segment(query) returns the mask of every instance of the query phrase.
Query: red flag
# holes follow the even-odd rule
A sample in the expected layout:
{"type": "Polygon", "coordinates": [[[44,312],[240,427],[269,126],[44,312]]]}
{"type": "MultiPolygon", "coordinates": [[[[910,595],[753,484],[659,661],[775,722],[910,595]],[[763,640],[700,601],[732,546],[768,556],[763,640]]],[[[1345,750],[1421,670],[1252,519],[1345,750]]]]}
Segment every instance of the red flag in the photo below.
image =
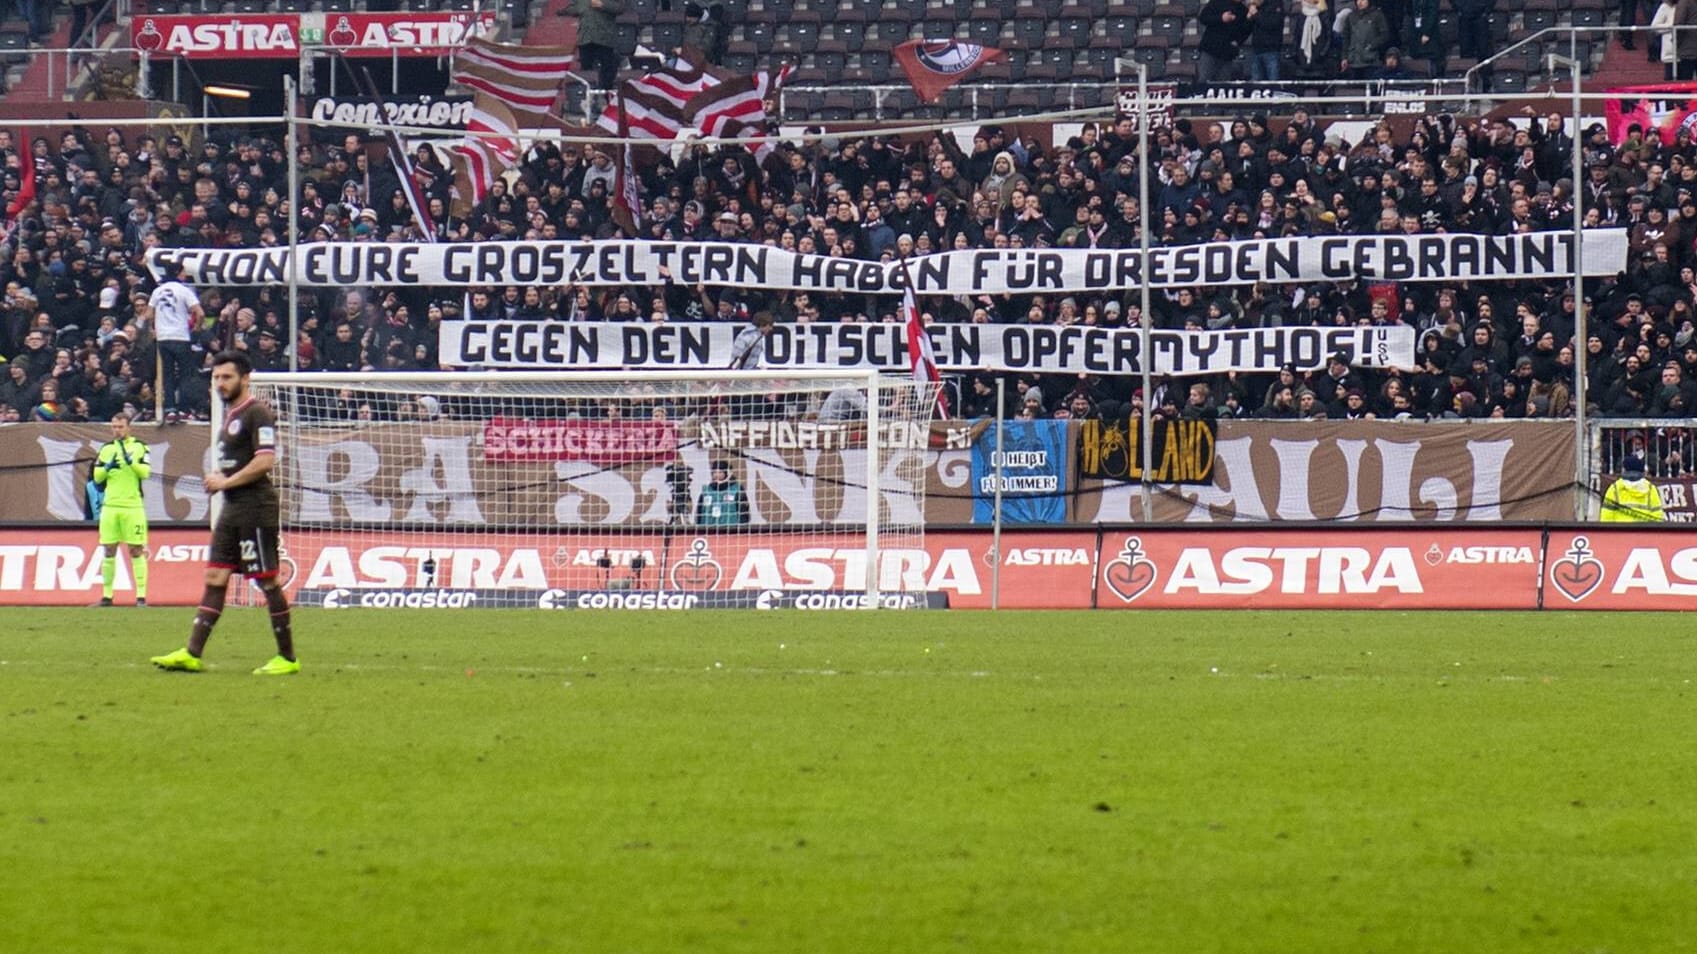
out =
{"type": "Polygon", "coordinates": [[[33,154],[33,145],[26,134],[19,139],[20,146],[19,150],[20,164],[19,171],[20,185],[19,190],[13,201],[7,205],[6,214],[8,221],[17,218],[34,199],[36,194],[36,187],[33,154]]]}
{"type": "Polygon", "coordinates": [[[935,102],[944,90],[967,77],[983,65],[1001,59],[1005,54],[999,49],[945,39],[941,40],[911,40],[895,46],[893,54],[921,101],[927,103],[935,102]]]}
{"type": "Polygon", "coordinates": [[[936,364],[933,346],[923,324],[914,293],[910,287],[904,291],[903,306],[903,315],[906,326],[907,347],[915,383],[936,385],[936,410],[940,418],[946,419],[949,413],[946,399],[940,386],[941,378],[936,364]]]}

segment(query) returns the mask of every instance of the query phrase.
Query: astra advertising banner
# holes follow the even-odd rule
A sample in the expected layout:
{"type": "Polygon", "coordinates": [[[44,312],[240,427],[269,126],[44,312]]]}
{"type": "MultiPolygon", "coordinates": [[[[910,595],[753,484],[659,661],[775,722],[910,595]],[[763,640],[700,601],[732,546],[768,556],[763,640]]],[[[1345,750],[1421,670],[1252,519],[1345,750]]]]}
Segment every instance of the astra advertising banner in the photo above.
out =
{"type": "MultiPolygon", "coordinates": [[[[923,540],[892,538],[871,568],[859,534],[790,534],[756,531],[711,532],[682,527],[619,533],[492,532],[457,537],[426,528],[285,530],[280,579],[296,605],[332,609],[456,609],[479,608],[670,610],[723,608],[813,610],[871,608],[865,594],[869,572],[877,575],[880,608],[989,608],[999,576],[999,606],[1011,609],[1437,609],[1686,610],[1697,604],[1697,547],[1679,529],[1605,526],[1544,528],[1432,524],[1420,527],[1164,527],[1006,530],[997,554],[989,529],[930,531],[923,540]]],[[[99,598],[101,554],[94,525],[82,527],[0,528],[0,606],[84,606],[99,598]]],[[[155,528],[150,539],[150,605],[191,607],[200,599],[209,532],[203,528],[155,528]]],[[[126,560],[119,560],[116,590],[120,607],[134,599],[126,560]]],[[[258,601],[243,581],[235,582],[231,605],[258,601]]]]}
{"type": "Polygon", "coordinates": [[[130,47],[147,54],[194,59],[296,59],[304,48],[326,48],[350,57],[433,57],[453,54],[471,36],[491,33],[497,25],[495,12],[309,13],[177,15],[136,15],[130,18],[130,47]]]}

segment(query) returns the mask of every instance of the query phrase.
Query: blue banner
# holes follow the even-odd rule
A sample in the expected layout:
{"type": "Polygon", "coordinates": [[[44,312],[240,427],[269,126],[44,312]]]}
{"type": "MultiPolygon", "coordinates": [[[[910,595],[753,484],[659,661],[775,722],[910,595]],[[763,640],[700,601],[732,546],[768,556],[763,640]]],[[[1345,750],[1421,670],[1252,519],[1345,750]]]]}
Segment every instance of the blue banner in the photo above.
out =
{"type": "Polygon", "coordinates": [[[1020,421],[993,422],[981,432],[973,446],[971,473],[974,494],[973,523],[989,524],[993,521],[997,476],[1002,482],[1002,516],[1004,524],[1053,524],[1065,522],[1068,487],[1068,421],[1020,421]],[[1005,427],[1001,460],[996,460],[996,427],[1005,427]]]}

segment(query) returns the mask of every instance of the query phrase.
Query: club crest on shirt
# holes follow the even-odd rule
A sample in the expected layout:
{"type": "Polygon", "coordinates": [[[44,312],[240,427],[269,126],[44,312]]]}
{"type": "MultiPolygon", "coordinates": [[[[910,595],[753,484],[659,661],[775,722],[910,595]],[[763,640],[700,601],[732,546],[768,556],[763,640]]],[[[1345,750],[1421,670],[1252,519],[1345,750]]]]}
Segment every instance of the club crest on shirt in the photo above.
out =
{"type": "Polygon", "coordinates": [[[236,436],[240,434],[242,429],[242,422],[240,418],[236,418],[231,420],[226,429],[226,433],[231,436],[236,436]]]}

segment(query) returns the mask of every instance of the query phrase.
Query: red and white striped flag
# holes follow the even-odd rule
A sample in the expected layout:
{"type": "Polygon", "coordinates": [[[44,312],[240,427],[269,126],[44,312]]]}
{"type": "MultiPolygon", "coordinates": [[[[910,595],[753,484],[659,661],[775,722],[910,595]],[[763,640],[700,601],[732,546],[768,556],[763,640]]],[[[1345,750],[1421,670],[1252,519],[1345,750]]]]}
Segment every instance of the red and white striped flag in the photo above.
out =
{"type": "Polygon", "coordinates": [[[527,119],[531,125],[550,125],[557,122],[555,107],[575,60],[574,54],[565,47],[531,47],[500,44],[473,36],[455,56],[451,77],[452,82],[500,101],[512,110],[516,117],[527,119]]]}
{"type": "Polygon", "coordinates": [[[914,380],[921,384],[930,384],[936,387],[936,412],[940,418],[948,418],[947,400],[941,389],[941,377],[936,364],[933,346],[924,326],[913,290],[910,286],[905,290],[902,305],[908,351],[914,380]]]}
{"type": "Polygon", "coordinates": [[[700,67],[678,59],[655,71],[622,84],[616,99],[609,103],[597,120],[597,126],[617,135],[660,140],[674,140],[688,124],[685,107],[693,98],[720,83],[719,79],[700,67]]]}
{"type": "Polygon", "coordinates": [[[753,151],[757,162],[763,163],[775,147],[775,142],[767,138],[767,115],[765,101],[779,90],[793,68],[787,64],[777,72],[762,71],[752,76],[731,79],[695,96],[686,107],[686,116],[693,125],[709,137],[754,140],[753,151]]]}
{"type": "Polygon", "coordinates": [[[456,182],[462,202],[473,205],[482,202],[487,195],[495,179],[518,162],[520,147],[517,139],[518,125],[514,112],[505,104],[480,93],[474,101],[472,113],[467,123],[467,133],[489,135],[471,135],[446,145],[455,166],[456,182]]]}

